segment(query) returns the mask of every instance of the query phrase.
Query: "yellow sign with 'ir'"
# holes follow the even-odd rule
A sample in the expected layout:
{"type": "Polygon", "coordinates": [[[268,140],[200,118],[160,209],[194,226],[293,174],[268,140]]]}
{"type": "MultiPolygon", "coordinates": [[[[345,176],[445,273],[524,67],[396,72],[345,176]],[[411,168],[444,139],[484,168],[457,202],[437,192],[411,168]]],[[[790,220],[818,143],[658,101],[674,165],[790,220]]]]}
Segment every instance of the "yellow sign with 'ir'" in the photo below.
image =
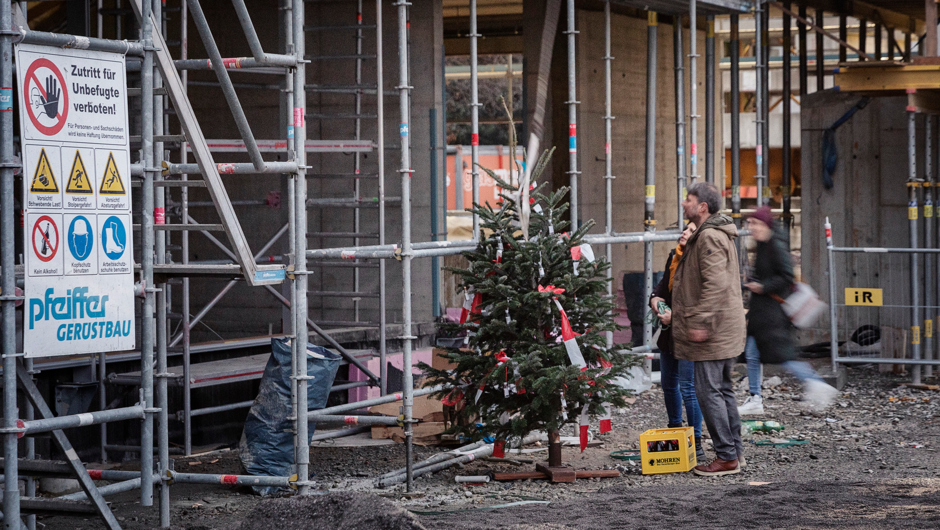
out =
{"type": "Polygon", "coordinates": [[[849,306],[882,306],[883,302],[882,289],[878,288],[845,288],[845,303],[849,306]]]}

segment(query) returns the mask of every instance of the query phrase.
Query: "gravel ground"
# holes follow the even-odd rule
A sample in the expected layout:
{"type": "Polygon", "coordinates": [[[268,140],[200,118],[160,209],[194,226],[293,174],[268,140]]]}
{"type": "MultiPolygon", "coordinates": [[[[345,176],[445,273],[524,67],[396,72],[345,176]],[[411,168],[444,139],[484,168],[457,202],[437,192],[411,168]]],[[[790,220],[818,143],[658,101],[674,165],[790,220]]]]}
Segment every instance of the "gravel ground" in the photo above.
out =
{"type": "MultiPolygon", "coordinates": [[[[595,437],[595,443],[581,454],[576,447],[565,447],[564,462],[577,469],[619,469],[622,477],[555,485],[542,481],[524,481],[467,486],[454,483],[456,475],[479,475],[497,471],[531,471],[534,465],[479,461],[415,480],[415,491],[408,496],[402,487],[374,490],[369,478],[403,466],[402,446],[348,447],[317,447],[311,450],[311,469],[323,492],[354,492],[361,502],[334,500],[335,494],[305,498],[263,500],[242,489],[223,486],[173,485],[171,493],[173,528],[190,530],[277,527],[282,530],[323,522],[322,528],[358,530],[366,528],[451,529],[660,528],[672,524],[737,528],[940,528],[940,475],[936,451],[940,440],[940,393],[916,390],[900,385],[910,378],[878,372],[877,368],[850,368],[848,383],[832,407],[820,415],[803,411],[797,382],[783,373],[775,380],[773,369],[766,369],[764,419],[774,419],[785,425],[783,433],[751,436],[746,445],[747,466],[740,474],[706,479],[688,473],[643,476],[639,464],[611,459],[610,451],[636,448],[640,432],[666,425],[661,390],[657,387],[638,396],[633,405],[615,412],[613,432],[595,437]],[[809,443],[786,447],[760,446],[750,443],[773,438],[804,440],[809,443]],[[416,514],[417,521],[388,507],[399,507],[416,514]],[[362,523],[388,513],[382,523],[362,523]],[[325,513],[339,509],[329,524],[325,513]],[[507,503],[523,504],[493,508],[507,503]]],[[[114,497],[112,507],[125,529],[148,529],[158,526],[156,508],[142,508],[133,492],[114,497]]],[[[178,471],[240,473],[234,451],[222,451],[176,462],[178,471]]],[[[39,520],[51,530],[81,530],[101,527],[97,519],[48,517],[39,520]]],[[[434,447],[415,447],[418,460],[442,450],[434,447]]],[[[738,386],[742,402],[747,390],[743,381],[738,386]]],[[[524,455],[538,462],[545,453],[524,455]]],[[[743,376],[743,364],[736,369],[743,376]]]]}

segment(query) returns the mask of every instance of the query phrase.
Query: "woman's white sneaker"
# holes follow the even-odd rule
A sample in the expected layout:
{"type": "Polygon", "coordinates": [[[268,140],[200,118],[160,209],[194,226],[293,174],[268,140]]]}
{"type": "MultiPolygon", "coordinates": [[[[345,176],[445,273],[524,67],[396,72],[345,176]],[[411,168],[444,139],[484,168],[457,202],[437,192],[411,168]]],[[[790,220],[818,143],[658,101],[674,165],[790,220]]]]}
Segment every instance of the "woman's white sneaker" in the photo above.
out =
{"type": "Polygon", "coordinates": [[[837,389],[819,380],[811,379],[805,382],[805,394],[804,398],[812,410],[821,411],[827,408],[840,393],[837,389]]]}
{"type": "Polygon", "coordinates": [[[744,403],[738,407],[738,411],[739,415],[759,415],[764,413],[764,409],[762,399],[762,397],[758,395],[750,395],[744,403]]]}

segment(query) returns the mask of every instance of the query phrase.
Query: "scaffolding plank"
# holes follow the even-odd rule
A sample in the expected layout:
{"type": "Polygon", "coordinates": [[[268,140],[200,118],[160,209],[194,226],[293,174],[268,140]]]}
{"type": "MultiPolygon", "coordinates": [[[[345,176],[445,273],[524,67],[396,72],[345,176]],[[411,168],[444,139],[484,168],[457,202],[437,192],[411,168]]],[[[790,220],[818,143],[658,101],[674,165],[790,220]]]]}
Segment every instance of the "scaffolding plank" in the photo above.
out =
{"type": "MultiPolygon", "coordinates": [[[[266,364],[271,355],[270,353],[259,354],[223,360],[190,364],[190,382],[191,388],[201,388],[260,379],[263,375],[266,364]]],[[[127,384],[138,385],[140,380],[140,370],[117,375],[110,381],[116,384],[127,384]]],[[[170,367],[171,371],[175,369],[181,371],[169,374],[168,383],[174,386],[183,386],[181,367],[170,367]]],[[[373,350],[347,350],[357,358],[370,357],[374,355],[373,350]]]]}
{"type": "Polygon", "coordinates": [[[26,514],[50,516],[66,516],[82,514],[87,515],[96,513],[95,507],[90,504],[85,502],[65,501],[43,498],[31,498],[27,497],[20,500],[20,509],[22,514],[26,514]]]}

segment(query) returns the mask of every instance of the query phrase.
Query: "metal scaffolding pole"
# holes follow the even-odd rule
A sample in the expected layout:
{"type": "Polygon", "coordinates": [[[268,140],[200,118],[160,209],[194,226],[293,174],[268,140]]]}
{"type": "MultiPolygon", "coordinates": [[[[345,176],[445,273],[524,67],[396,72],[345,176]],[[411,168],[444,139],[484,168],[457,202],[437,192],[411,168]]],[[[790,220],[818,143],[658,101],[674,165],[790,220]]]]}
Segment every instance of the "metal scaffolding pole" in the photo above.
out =
{"type": "Polygon", "coordinates": [[[399,172],[401,176],[402,190],[402,256],[403,298],[402,302],[403,336],[403,372],[402,376],[404,428],[407,475],[407,491],[412,491],[413,485],[412,465],[413,461],[413,417],[412,341],[416,338],[412,335],[411,272],[412,259],[411,224],[411,181],[412,173],[410,155],[410,92],[412,88],[409,84],[408,11],[409,1],[400,0],[394,5],[398,7],[399,86],[400,114],[401,158],[399,172]]]}
{"type": "MultiPolygon", "coordinates": [[[[376,138],[378,169],[378,184],[379,206],[378,210],[379,232],[379,245],[386,245],[385,208],[385,164],[384,119],[384,82],[383,27],[382,0],[376,0],[376,80],[377,84],[376,105],[376,138]]],[[[379,312],[380,386],[381,394],[385,395],[387,391],[387,367],[386,358],[387,354],[386,303],[386,261],[382,259],[379,263],[379,312]]]]}
{"type": "Polygon", "coordinates": [[[697,147],[697,121],[699,117],[697,113],[697,80],[697,63],[699,55],[697,53],[697,0],[690,0],[689,9],[690,22],[689,55],[689,94],[690,100],[689,105],[690,113],[689,117],[690,137],[689,143],[690,159],[690,178],[693,185],[699,177],[698,170],[697,147]]]}
{"type": "MultiPolygon", "coordinates": [[[[470,51],[471,85],[471,165],[472,187],[472,205],[479,204],[479,109],[478,74],[478,39],[480,35],[477,28],[477,0],[470,0],[470,51]]],[[[472,239],[476,240],[479,236],[479,216],[474,212],[472,223],[473,234],[472,239]]],[[[403,78],[402,84],[407,84],[407,80],[403,78]]],[[[411,485],[410,474],[409,476],[409,492],[411,485]]],[[[400,4],[406,0],[399,0],[400,4]]]]}
{"type": "MultiPolygon", "coordinates": [[[[182,296],[181,303],[182,321],[181,326],[183,337],[183,369],[184,453],[187,457],[192,454],[192,412],[190,367],[191,363],[190,278],[185,276],[182,280],[182,296]]],[[[181,59],[188,60],[188,6],[186,2],[181,2],[180,36],[181,42],[181,59]]],[[[189,224],[189,203],[188,186],[184,185],[180,190],[181,210],[181,224],[189,224]]],[[[181,234],[181,261],[184,265],[189,263],[189,231],[183,230],[181,234]]],[[[180,73],[184,94],[188,94],[188,70],[180,73]]],[[[184,145],[180,148],[180,163],[187,163],[188,151],[184,145]]],[[[188,174],[182,174],[181,181],[188,181],[188,174]]]]}
{"type": "MultiPolygon", "coordinates": [[[[706,20],[707,28],[706,32],[705,75],[706,112],[705,123],[705,181],[715,185],[715,82],[715,21],[713,15],[707,15],[706,20]]],[[[723,190],[723,181],[720,185],[723,190]]]]}
{"type": "Polygon", "coordinates": [[[874,35],[874,45],[875,61],[881,61],[883,57],[882,54],[882,40],[883,36],[882,25],[881,23],[876,21],[874,25],[873,31],[874,35]]]}
{"type": "MultiPolygon", "coordinates": [[[[936,115],[929,114],[925,115],[924,187],[924,247],[929,248],[934,248],[934,211],[932,186],[934,182],[933,140],[934,132],[933,127],[936,115]]],[[[936,256],[925,253],[924,260],[925,295],[924,342],[923,359],[932,359],[934,350],[934,331],[933,327],[935,310],[934,267],[936,256]]],[[[933,369],[932,365],[925,365],[923,375],[928,378],[933,376],[933,369]]]]}
{"type": "MultiPolygon", "coordinates": [[[[168,283],[160,283],[156,297],[156,341],[157,351],[155,401],[157,411],[157,440],[158,472],[162,477],[169,468],[169,439],[167,381],[168,374],[167,355],[167,325],[168,283]]],[[[154,135],[165,135],[163,97],[156,92],[162,87],[162,78],[155,74],[153,83],[154,135]]],[[[170,484],[166,481],[161,481],[159,489],[160,528],[170,528],[170,484]]],[[[157,231],[155,235],[155,264],[165,264],[168,233],[164,231],[157,231]]],[[[158,213],[160,219],[165,219],[166,188],[160,186],[153,190],[155,203],[155,221],[158,213]]],[[[153,15],[159,26],[155,29],[165,35],[162,10],[163,4],[159,1],[153,1],[153,15]]],[[[163,142],[154,142],[154,162],[165,160],[163,142]]],[[[163,180],[162,173],[155,173],[155,181],[163,180]]]]}
{"type": "Polygon", "coordinates": [[[761,129],[763,152],[763,167],[759,170],[765,178],[764,184],[767,188],[762,196],[764,200],[763,204],[767,204],[772,196],[770,189],[770,150],[769,129],[770,123],[769,114],[770,110],[769,91],[770,80],[769,75],[770,46],[769,37],[769,5],[765,5],[761,11],[761,30],[762,34],[760,52],[762,58],[761,67],[758,71],[758,75],[761,76],[761,104],[759,108],[761,115],[761,129]]]}
{"type": "MultiPolygon", "coordinates": [[[[35,442],[35,437],[28,437],[25,442],[26,448],[26,458],[33,461],[36,457],[35,442]]],[[[26,484],[26,497],[36,497],[37,487],[37,482],[35,478],[31,477],[27,477],[26,484]]],[[[25,404],[25,415],[27,420],[31,420],[35,419],[35,408],[28,399],[25,404]]],[[[31,514],[27,516],[27,530],[35,530],[36,526],[36,516],[31,514]]],[[[27,374],[32,375],[33,371],[33,362],[31,358],[24,360],[24,366],[27,374]]],[[[104,356],[103,352],[100,356],[104,356]]]]}
{"type": "MultiPolygon", "coordinates": [[[[654,233],[656,229],[655,210],[656,115],[657,105],[658,33],[658,16],[656,12],[648,11],[647,40],[647,72],[645,162],[644,232],[654,233]]],[[[644,292],[647,300],[652,290],[652,276],[653,242],[646,242],[644,246],[644,292]]],[[[643,332],[644,345],[649,345],[652,340],[652,325],[644,319],[643,332]]],[[[681,52],[677,52],[676,56],[681,58],[681,52]]],[[[678,29],[681,33],[681,24],[678,29]]],[[[633,344],[637,345],[634,338],[633,344]]]]}
{"type": "MultiPolygon", "coordinates": [[[[604,56],[605,66],[605,113],[604,117],[605,131],[605,234],[609,236],[613,233],[612,206],[612,181],[614,177],[612,173],[612,119],[612,95],[611,72],[612,61],[614,58],[611,54],[611,23],[610,0],[605,0],[604,12],[605,52],[604,56]]],[[[607,268],[607,288],[608,296],[613,297],[612,267],[607,268]]],[[[613,345],[613,332],[609,330],[606,334],[606,346],[609,350],[613,345]]],[[[605,246],[607,259],[612,262],[612,248],[610,243],[605,246]]],[[[652,30],[655,38],[656,27],[652,26],[652,30]]]]}
{"type": "MultiPolygon", "coordinates": [[[[154,152],[153,81],[154,68],[152,2],[143,0],[141,12],[142,39],[145,51],[141,73],[142,111],[142,129],[141,133],[144,170],[144,180],[142,190],[141,243],[141,266],[145,285],[144,302],[142,307],[141,364],[141,388],[146,415],[142,423],[141,436],[141,469],[146,472],[153,472],[154,411],[154,391],[153,387],[155,336],[155,295],[153,270],[155,238],[154,221],[154,181],[159,172],[156,168],[154,152]]],[[[144,480],[141,484],[141,506],[153,506],[153,482],[144,480]]]]}
{"type": "MultiPolygon", "coordinates": [[[[940,248],[940,213],[934,204],[934,216],[937,220],[936,232],[936,239],[933,241],[928,240],[927,247],[934,248],[940,248]]],[[[934,187],[940,186],[940,178],[934,179],[932,174],[937,173],[936,165],[940,165],[940,140],[937,141],[937,150],[932,158],[939,162],[934,164],[934,168],[930,177],[934,187]]],[[[940,309],[935,307],[927,310],[932,311],[931,318],[935,326],[940,323],[940,309]]],[[[935,294],[934,299],[935,303],[940,304],[940,278],[934,278],[935,286],[935,294]]],[[[936,340],[937,349],[933,352],[928,352],[925,357],[929,356],[933,359],[940,359],[940,339],[936,340]]],[[[932,260],[935,262],[934,270],[940,272],[940,256],[928,255],[927,259],[932,260]]],[[[935,125],[940,125],[940,121],[935,114],[932,119],[935,125]]],[[[931,365],[928,373],[932,374],[933,366],[940,366],[940,365],[931,365]]],[[[934,127],[933,130],[940,132],[940,127],[934,127]]],[[[928,149],[933,149],[933,147],[928,145],[928,149]]],[[[936,196],[940,199],[940,193],[936,196]]],[[[926,288],[930,289],[930,283],[926,288]]]]}
{"type": "Polygon", "coordinates": [[[860,52],[859,62],[870,60],[870,58],[867,54],[867,33],[868,23],[866,19],[859,19],[858,40],[858,48],[860,52]]]}
{"type": "Polygon", "coordinates": [[[739,229],[741,225],[740,162],[740,52],[739,29],[739,19],[737,14],[731,14],[730,19],[731,30],[730,39],[730,82],[731,100],[730,104],[731,124],[731,159],[732,217],[739,229]]]}
{"type": "Polygon", "coordinates": [[[762,41],[764,33],[762,12],[764,8],[761,2],[758,2],[754,15],[755,31],[755,45],[754,49],[755,59],[755,110],[756,144],[755,148],[756,166],[757,206],[764,205],[763,191],[764,193],[765,176],[763,172],[764,147],[763,142],[763,85],[762,67],[763,57],[762,51],[763,47],[762,41]]]}
{"type": "MultiPolygon", "coordinates": [[[[847,42],[848,38],[847,17],[845,14],[839,14],[839,39],[843,42],[847,42]]],[[[840,45],[839,50],[839,63],[845,63],[847,60],[847,48],[840,45]]]]}
{"type": "MultiPolygon", "coordinates": [[[[825,60],[823,33],[816,31],[815,48],[816,80],[816,91],[823,91],[825,88],[824,78],[825,72],[824,66],[825,60]]],[[[824,11],[821,9],[816,9],[815,25],[820,28],[824,27],[824,11]]]]}
{"type": "Polygon", "coordinates": [[[808,61],[807,38],[807,24],[803,21],[807,20],[807,10],[805,5],[801,4],[799,7],[799,16],[797,24],[798,28],[799,54],[799,79],[800,95],[801,101],[808,93],[808,61]]]}
{"type": "Polygon", "coordinates": [[[791,195],[792,177],[791,162],[792,158],[791,143],[791,107],[792,83],[791,46],[791,18],[788,12],[791,8],[790,1],[783,4],[787,10],[782,13],[783,39],[783,74],[782,117],[783,121],[782,128],[782,194],[783,220],[786,242],[790,244],[790,234],[793,224],[793,219],[791,211],[791,195]]]}
{"type": "MultiPolygon", "coordinates": [[[[681,17],[676,14],[673,18],[674,41],[674,75],[675,93],[676,139],[677,185],[677,224],[682,227],[684,215],[682,205],[687,176],[686,171],[685,146],[685,97],[684,74],[683,46],[681,17]]],[[[650,201],[655,202],[655,187],[651,190],[647,188],[647,209],[652,210],[650,201]],[[651,200],[649,195],[652,190],[653,196],[651,200]]],[[[648,94],[655,93],[655,82],[652,91],[648,83],[647,90],[648,94]]],[[[648,58],[648,68],[650,63],[651,59],[648,58]]],[[[654,180],[647,184],[654,184],[654,180]]],[[[647,133],[651,133],[649,127],[647,133]]],[[[649,113],[646,118],[649,120],[649,113]]]]}
{"type": "MultiPolygon", "coordinates": [[[[357,86],[362,86],[362,68],[363,64],[362,49],[363,38],[362,27],[362,14],[363,0],[358,0],[356,13],[357,17],[356,41],[355,82],[357,86]]],[[[362,91],[355,91],[355,117],[354,134],[357,141],[361,139],[361,131],[362,91]]],[[[354,199],[359,202],[361,195],[361,180],[359,176],[361,172],[361,154],[357,151],[354,155],[354,172],[356,176],[354,182],[354,199]]],[[[353,241],[356,247],[361,243],[358,235],[361,231],[361,212],[360,208],[354,208],[354,222],[353,232],[357,234],[353,241]]],[[[353,268],[353,291],[360,292],[360,268],[353,268]]],[[[353,297],[354,321],[360,321],[360,297],[353,297]]]]}
{"type": "MultiPolygon", "coordinates": [[[[35,438],[30,437],[25,440],[26,450],[26,459],[31,460],[36,459],[35,438]]],[[[26,497],[36,497],[37,489],[37,481],[32,477],[26,477],[26,497]]],[[[35,419],[35,407],[26,399],[25,408],[25,416],[27,420],[35,419]]],[[[28,530],[36,530],[36,515],[31,514],[26,516],[26,525],[28,530]]],[[[19,2],[20,13],[24,21],[28,19],[28,5],[24,2],[19,2]]],[[[33,374],[33,359],[24,359],[24,366],[28,374],[33,374]]],[[[0,213],[8,211],[4,202],[0,201],[0,213]]],[[[12,114],[12,109],[4,110],[0,104],[0,115],[4,113],[12,114]]],[[[0,86],[12,86],[5,84],[6,79],[0,74],[0,86]]],[[[0,170],[4,167],[5,158],[0,154],[0,170]]],[[[3,133],[7,130],[0,124],[0,136],[7,138],[3,133]]],[[[2,300],[2,292],[6,290],[7,285],[3,285],[0,289],[0,300],[2,300]]],[[[0,43],[0,54],[6,53],[6,48],[0,43]]],[[[0,261],[0,269],[6,270],[6,262],[0,261]]],[[[6,328],[1,327],[0,335],[6,335],[6,328]]],[[[7,220],[0,220],[2,224],[7,225],[7,220]]],[[[6,248],[4,246],[2,252],[5,253],[6,248]]],[[[10,141],[12,141],[12,135],[9,135],[10,141]]],[[[0,153],[4,149],[0,146],[0,153]]],[[[99,355],[104,358],[104,353],[99,355]]],[[[1,24],[0,27],[8,27],[1,24]]],[[[6,118],[1,116],[0,120],[6,118]]],[[[0,21],[4,17],[0,16],[0,21]]],[[[0,66],[0,71],[4,67],[0,66]]],[[[4,184],[2,189],[6,189],[4,184]]]]}
{"type": "Polygon", "coordinates": [[[569,149],[569,166],[570,208],[571,230],[576,231],[579,225],[578,190],[578,178],[577,141],[577,107],[578,103],[576,93],[576,54],[575,45],[577,32],[575,28],[575,0],[567,0],[567,52],[567,65],[568,99],[566,103],[568,107],[569,149]]]}
{"type": "MultiPolygon", "coordinates": [[[[908,210],[909,214],[909,236],[910,248],[914,249],[919,247],[918,222],[918,202],[917,191],[920,183],[917,178],[916,171],[916,111],[911,110],[907,112],[908,130],[908,176],[907,185],[909,192],[908,210]]],[[[919,253],[910,253],[910,275],[912,351],[912,359],[921,360],[920,328],[921,314],[919,274],[919,253]]],[[[921,365],[916,365],[911,368],[913,385],[921,384],[921,365]]]]}
{"type": "MultiPolygon", "coordinates": [[[[4,0],[0,2],[0,216],[0,267],[2,271],[2,291],[0,297],[2,308],[2,324],[0,328],[3,362],[3,403],[4,457],[6,462],[17,462],[17,444],[16,421],[19,416],[17,405],[15,297],[16,279],[13,273],[15,266],[15,232],[16,215],[14,209],[14,168],[20,167],[14,158],[13,135],[13,59],[12,36],[8,30],[12,25],[12,4],[4,0]]],[[[20,499],[17,467],[12,463],[4,472],[4,490],[3,503],[4,529],[20,528],[20,499]]]]}
{"type": "Polygon", "coordinates": [[[296,447],[296,466],[299,490],[302,495],[309,490],[309,458],[307,409],[306,405],[308,392],[307,357],[308,329],[307,324],[308,302],[307,298],[308,282],[306,255],[308,229],[306,203],[307,195],[305,142],[307,137],[304,115],[306,108],[306,69],[304,60],[305,48],[305,36],[304,31],[305,9],[304,0],[292,0],[291,30],[293,41],[293,50],[297,63],[293,73],[293,95],[294,159],[298,167],[294,177],[294,218],[295,232],[293,261],[294,269],[293,285],[295,298],[291,308],[293,328],[294,371],[297,379],[295,400],[298,404],[295,417],[296,447]]]}

